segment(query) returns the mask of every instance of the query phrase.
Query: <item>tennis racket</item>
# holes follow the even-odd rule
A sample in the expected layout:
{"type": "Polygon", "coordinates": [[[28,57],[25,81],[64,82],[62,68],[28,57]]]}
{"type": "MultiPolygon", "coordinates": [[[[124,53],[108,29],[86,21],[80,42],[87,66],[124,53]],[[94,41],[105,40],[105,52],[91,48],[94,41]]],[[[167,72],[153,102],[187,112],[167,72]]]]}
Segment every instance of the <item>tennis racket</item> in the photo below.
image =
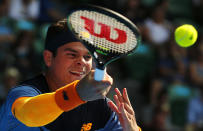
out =
{"type": "Polygon", "coordinates": [[[100,81],[103,79],[106,66],[113,61],[121,57],[134,53],[135,50],[140,42],[141,38],[138,28],[129,20],[127,18],[116,12],[102,7],[94,6],[85,6],[74,10],[68,15],[67,20],[68,25],[73,34],[80,40],[89,51],[93,58],[96,64],[96,67],[94,77],[95,80],[100,81]]]}

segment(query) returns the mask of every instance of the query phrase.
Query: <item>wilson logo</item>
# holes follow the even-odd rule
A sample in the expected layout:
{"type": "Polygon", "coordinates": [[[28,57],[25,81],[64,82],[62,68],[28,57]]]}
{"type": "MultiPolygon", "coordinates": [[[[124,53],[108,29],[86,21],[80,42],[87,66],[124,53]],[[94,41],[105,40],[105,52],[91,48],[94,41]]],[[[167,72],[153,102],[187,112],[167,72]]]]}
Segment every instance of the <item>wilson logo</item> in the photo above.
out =
{"type": "Polygon", "coordinates": [[[127,35],[126,32],[117,28],[113,28],[114,32],[115,30],[117,34],[117,38],[113,39],[110,37],[111,31],[111,27],[105,24],[98,22],[100,23],[96,23],[101,27],[100,32],[101,33],[95,33],[95,21],[86,17],[82,16],[79,17],[84,20],[84,24],[85,24],[84,28],[92,35],[100,38],[104,38],[109,41],[114,43],[119,44],[125,43],[127,39],[127,35]]]}
{"type": "Polygon", "coordinates": [[[83,124],[83,125],[81,129],[81,131],[90,131],[92,127],[92,123],[86,123],[88,124],[83,124]]]}

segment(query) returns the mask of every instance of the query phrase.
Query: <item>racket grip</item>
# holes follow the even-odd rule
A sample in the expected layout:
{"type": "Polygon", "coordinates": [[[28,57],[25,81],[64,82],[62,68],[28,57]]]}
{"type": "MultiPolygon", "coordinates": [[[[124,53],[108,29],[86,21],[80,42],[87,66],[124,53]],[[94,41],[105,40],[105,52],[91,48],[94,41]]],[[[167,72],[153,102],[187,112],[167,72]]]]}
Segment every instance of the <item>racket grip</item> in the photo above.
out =
{"type": "Polygon", "coordinates": [[[94,79],[97,81],[99,81],[103,80],[104,76],[105,70],[103,70],[96,68],[95,71],[94,75],[94,79]]]}

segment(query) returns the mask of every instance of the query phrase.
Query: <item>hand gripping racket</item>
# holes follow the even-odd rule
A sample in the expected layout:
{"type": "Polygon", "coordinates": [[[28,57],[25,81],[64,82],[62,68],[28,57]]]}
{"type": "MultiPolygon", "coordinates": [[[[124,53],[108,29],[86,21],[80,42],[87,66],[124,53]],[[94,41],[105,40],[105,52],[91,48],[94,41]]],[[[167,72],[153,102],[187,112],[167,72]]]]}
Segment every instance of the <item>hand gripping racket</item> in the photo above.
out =
{"type": "Polygon", "coordinates": [[[109,63],[123,56],[126,56],[133,53],[138,45],[141,38],[138,28],[129,20],[125,17],[120,14],[109,9],[104,8],[96,6],[87,6],[76,9],[68,15],[67,22],[69,27],[72,32],[85,46],[91,54],[96,64],[96,67],[94,77],[95,80],[100,81],[102,80],[104,76],[105,68],[109,63]]]}

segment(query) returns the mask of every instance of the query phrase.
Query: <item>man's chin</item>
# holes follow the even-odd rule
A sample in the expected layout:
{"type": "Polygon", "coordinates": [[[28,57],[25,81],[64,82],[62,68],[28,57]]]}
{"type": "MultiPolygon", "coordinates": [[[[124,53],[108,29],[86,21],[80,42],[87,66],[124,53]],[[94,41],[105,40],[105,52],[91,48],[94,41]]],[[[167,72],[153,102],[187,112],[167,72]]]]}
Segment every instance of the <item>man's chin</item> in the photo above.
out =
{"type": "Polygon", "coordinates": [[[74,81],[83,79],[85,76],[74,76],[72,80],[72,83],[74,81]]]}

